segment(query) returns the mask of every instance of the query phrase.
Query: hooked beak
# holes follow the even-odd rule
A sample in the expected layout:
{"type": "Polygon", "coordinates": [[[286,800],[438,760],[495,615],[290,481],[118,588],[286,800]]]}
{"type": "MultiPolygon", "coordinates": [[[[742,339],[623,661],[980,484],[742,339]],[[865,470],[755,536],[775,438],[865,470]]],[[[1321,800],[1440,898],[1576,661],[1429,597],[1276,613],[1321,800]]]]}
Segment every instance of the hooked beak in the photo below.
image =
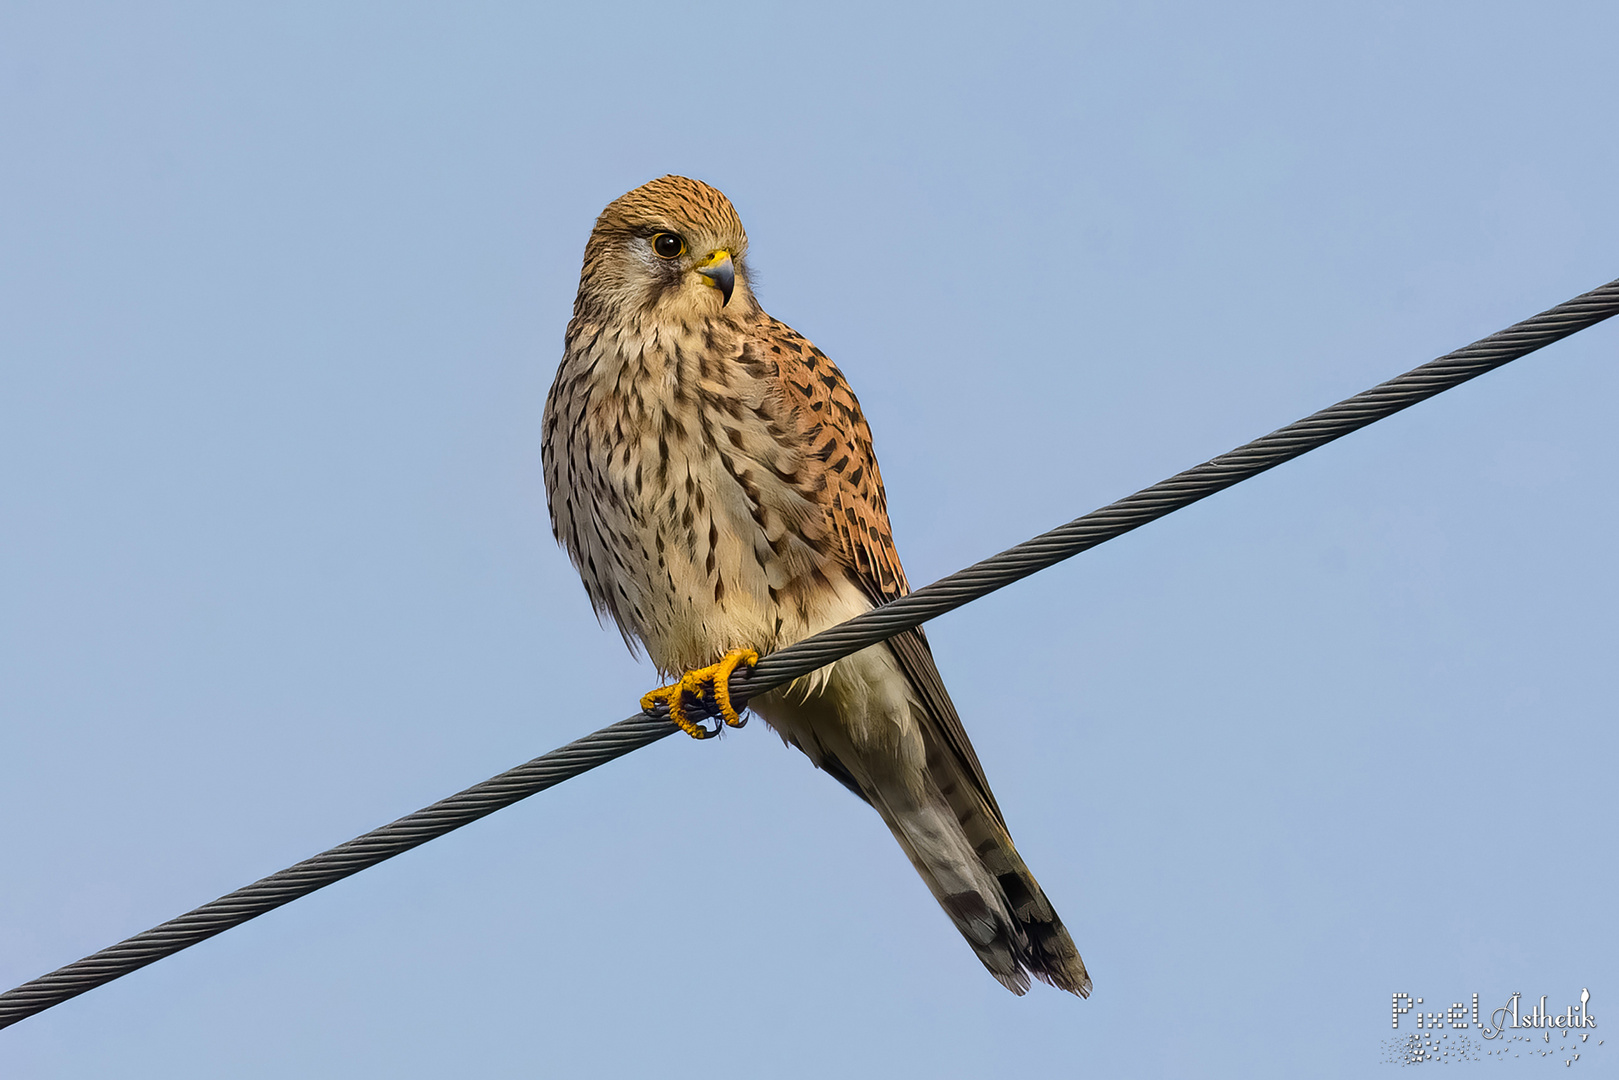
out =
{"type": "Polygon", "coordinates": [[[735,272],[731,253],[723,248],[714,252],[701,264],[695,270],[704,277],[707,284],[720,290],[722,297],[722,307],[726,305],[732,297],[735,279],[735,272]]]}

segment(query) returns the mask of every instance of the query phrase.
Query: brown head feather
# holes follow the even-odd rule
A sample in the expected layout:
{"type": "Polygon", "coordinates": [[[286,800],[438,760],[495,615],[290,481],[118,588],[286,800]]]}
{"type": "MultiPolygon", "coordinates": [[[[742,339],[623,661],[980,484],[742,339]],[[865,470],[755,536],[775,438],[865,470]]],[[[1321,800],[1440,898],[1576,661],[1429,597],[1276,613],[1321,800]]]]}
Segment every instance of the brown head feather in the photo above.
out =
{"type": "Polygon", "coordinates": [[[600,213],[586,246],[575,314],[625,314],[646,310],[690,281],[690,270],[714,250],[729,250],[735,266],[737,292],[742,293],[743,304],[730,315],[754,309],[744,259],[749,241],[733,205],[722,192],[698,180],[670,174],[647,183],[615,199],[600,213]],[[674,260],[659,259],[649,251],[648,240],[658,233],[672,233],[683,239],[686,251],[674,260]]]}

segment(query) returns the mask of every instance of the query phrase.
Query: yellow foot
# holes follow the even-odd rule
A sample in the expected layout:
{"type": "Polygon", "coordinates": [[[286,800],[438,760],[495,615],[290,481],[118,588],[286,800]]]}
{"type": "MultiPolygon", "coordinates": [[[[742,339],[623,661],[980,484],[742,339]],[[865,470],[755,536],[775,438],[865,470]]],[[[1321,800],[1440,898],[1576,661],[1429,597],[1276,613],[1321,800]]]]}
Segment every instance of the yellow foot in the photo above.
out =
{"type": "Polygon", "coordinates": [[[759,654],[751,648],[732,649],[716,664],[688,672],[677,682],[652,691],[641,698],[642,709],[650,714],[659,702],[667,704],[670,720],[695,739],[711,738],[719,732],[718,725],[711,731],[688,719],[685,698],[688,693],[701,702],[710,690],[724,724],[739,728],[746,723],[734,709],[730,699],[728,681],[738,665],[745,664],[751,667],[759,661],[759,654]]]}

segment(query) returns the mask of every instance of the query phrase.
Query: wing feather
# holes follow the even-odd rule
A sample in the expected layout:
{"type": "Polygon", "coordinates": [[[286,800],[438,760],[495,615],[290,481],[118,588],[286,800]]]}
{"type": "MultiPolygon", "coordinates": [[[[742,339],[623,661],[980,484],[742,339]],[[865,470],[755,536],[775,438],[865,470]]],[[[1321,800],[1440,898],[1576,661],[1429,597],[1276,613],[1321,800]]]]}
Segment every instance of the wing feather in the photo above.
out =
{"type": "MultiPolygon", "coordinates": [[[[795,420],[809,462],[820,471],[826,483],[820,495],[839,560],[875,605],[886,604],[910,591],[892,536],[884,491],[869,428],[855,396],[838,367],[807,340],[777,320],[768,319],[760,346],[776,363],[781,392],[795,420]]],[[[944,747],[955,757],[984,802],[1004,829],[1004,821],[980,762],[942,680],[923,631],[919,628],[898,634],[887,643],[924,705],[930,743],[944,747]]]]}

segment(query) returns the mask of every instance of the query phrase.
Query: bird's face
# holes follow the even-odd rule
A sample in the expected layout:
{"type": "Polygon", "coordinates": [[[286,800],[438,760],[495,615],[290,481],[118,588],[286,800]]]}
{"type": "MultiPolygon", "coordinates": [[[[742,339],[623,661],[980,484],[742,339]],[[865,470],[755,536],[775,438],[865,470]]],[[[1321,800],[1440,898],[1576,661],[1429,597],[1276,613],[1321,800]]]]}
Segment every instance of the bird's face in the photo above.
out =
{"type": "Polygon", "coordinates": [[[638,188],[610,204],[598,220],[587,247],[580,289],[580,304],[601,305],[619,315],[636,313],[688,323],[719,315],[746,313],[754,308],[744,259],[748,241],[731,205],[715,188],[682,177],[665,177],[638,188]]]}

